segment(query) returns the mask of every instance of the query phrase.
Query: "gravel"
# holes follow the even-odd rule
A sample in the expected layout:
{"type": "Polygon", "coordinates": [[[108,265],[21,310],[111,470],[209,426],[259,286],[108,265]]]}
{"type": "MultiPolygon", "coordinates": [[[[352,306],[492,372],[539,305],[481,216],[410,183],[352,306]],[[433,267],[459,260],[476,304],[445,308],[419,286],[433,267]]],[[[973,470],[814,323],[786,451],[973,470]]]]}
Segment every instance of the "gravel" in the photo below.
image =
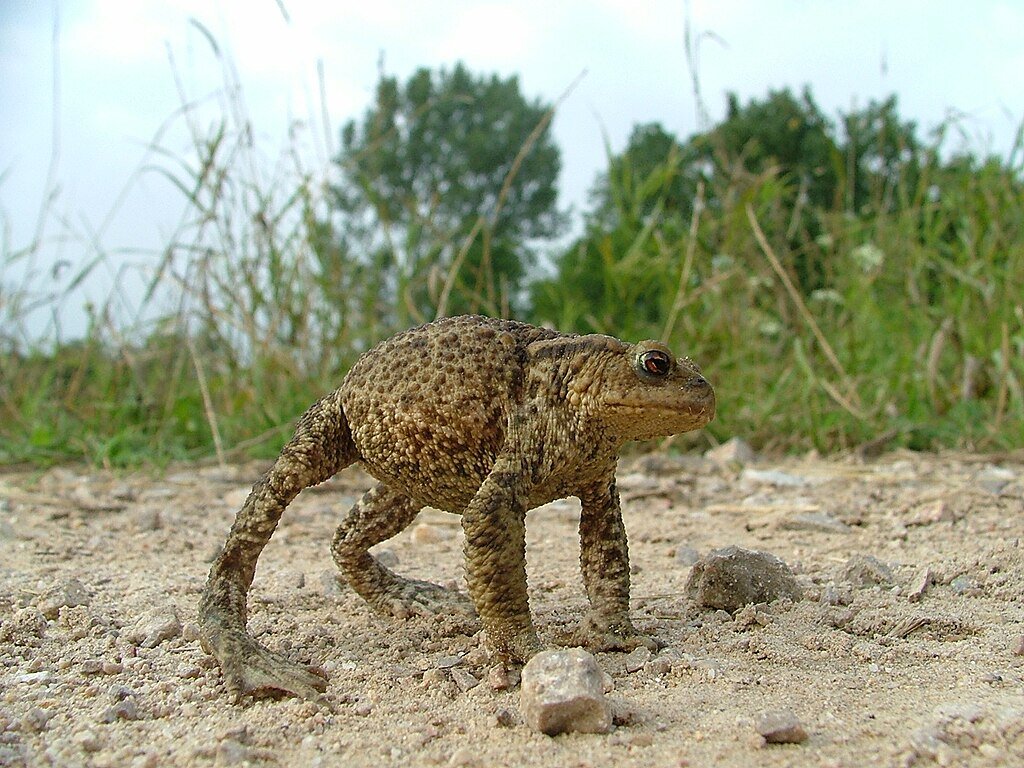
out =
{"type": "MultiPolygon", "coordinates": [[[[376,613],[338,580],[328,548],[339,518],[370,482],[354,468],[293,502],[260,560],[249,603],[249,629],[269,649],[328,671],[327,706],[273,696],[234,702],[216,665],[201,647],[194,612],[210,563],[250,485],[266,468],[261,462],[231,468],[176,466],[165,477],[74,468],[31,472],[0,470],[0,765],[172,767],[228,765],[390,766],[509,765],[721,766],[796,765],[962,766],[984,768],[1024,764],[1024,524],[1019,460],[902,452],[866,462],[859,457],[758,459],[755,467],[808,481],[799,487],[739,479],[743,465],[695,457],[649,457],[623,466],[635,498],[623,497],[623,518],[630,537],[633,623],[666,645],[657,652],[594,653],[613,723],[605,733],[567,733],[552,739],[528,726],[520,712],[520,670],[487,658],[485,639],[472,622],[413,618],[402,622],[376,613]],[[755,600],[731,611],[697,605],[685,589],[694,569],[686,557],[732,546],[779,557],[808,599],[770,603],[755,600]],[[758,713],[795,712],[808,741],[771,747],[754,726],[758,713]],[[821,514],[847,525],[841,528],[799,518],[821,514]]],[[[529,586],[537,631],[549,649],[567,646],[587,611],[578,558],[579,503],[573,499],[530,513],[526,527],[529,586]]],[[[458,517],[426,509],[416,523],[431,527],[430,541],[414,542],[411,529],[374,549],[399,574],[464,588],[458,517]]]]}

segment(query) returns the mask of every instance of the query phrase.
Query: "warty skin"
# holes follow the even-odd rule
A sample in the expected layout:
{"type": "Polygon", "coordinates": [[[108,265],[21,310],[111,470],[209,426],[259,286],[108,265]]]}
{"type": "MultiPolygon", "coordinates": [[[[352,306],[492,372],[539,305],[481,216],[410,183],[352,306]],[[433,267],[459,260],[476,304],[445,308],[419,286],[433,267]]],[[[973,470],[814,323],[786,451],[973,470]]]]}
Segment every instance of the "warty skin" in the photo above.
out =
{"type": "Polygon", "coordinates": [[[369,350],[353,366],[338,389],[315,403],[300,420],[290,441],[245,501],[211,570],[199,607],[199,622],[204,647],[219,660],[229,692],[237,696],[271,688],[314,700],[327,688],[324,677],[258,644],[246,631],[247,597],[259,556],[288,504],[304,488],[323,482],[357,461],[378,481],[340,523],[330,549],[346,582],[375,609],[400,617],[466,609],[465,597],[429,583],[403,579],[379,563],[367,550],[406,528],[424,505],[461,514],[465,538],[466,578],[472,607],[481,621],[492,657],[499,663],[523,663],[540,648],[528,605],[525,554],[525,512],[560,497],[577,496],[582,504],[580,524],[581,570],[591,608],[573,640],[593,650],[630,650],[638,646],[657,647],[656,641],[636,631],[629,618],[629,559],[615,479],[617,452],[626,442],[686,432],[706,425],[715,415],[715,392],[688,358],[675,358],[661,342],[647,341],[632,345],[604,335],[567,335],[521,323],[474,316],[447,318],[400,333],[369,350]]]}

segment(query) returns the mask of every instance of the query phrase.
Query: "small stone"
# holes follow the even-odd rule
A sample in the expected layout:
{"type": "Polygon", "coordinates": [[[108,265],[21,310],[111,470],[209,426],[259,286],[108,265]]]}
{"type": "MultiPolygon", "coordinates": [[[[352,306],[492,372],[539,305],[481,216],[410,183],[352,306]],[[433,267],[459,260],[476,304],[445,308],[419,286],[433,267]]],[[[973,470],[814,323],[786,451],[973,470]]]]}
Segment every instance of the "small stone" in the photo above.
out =
{"type": "Polygon", "coordinates": [[[19,684],[48,684],[53,678],[52,672],[46,670],[33,672],[16,675],[13,678],[13,682],[19,684]]]}
{"type": "Polygon", "coordinates": [[[231,766],[247,764],[251,757],[249,748],[240,742],[230,738],[226,738],[219,742],[216,749],[215,758],[215,766],[231,766]]]}
{"type": "Polygon", "coordinates": [[[224,505],[231,509],[235,510],[240,509],[249,495],[251,488],[245,487],[243,488],[236,488],[229,491],[223,496],[223,501],[224,505]]]}
{"type": "Polygon", "coordinates": [[[755,461],[757,457],[755,452],[749,444],[740,437],[732,437],[724,443],[705,452],[704,457],[720,465],[738,464],[743,465],[755,461]]]}
{"type": "Polygon", "coordinates": [[[826,513],[797,513],[781,521],[778,526],[783,530],[806,531],[829,533],[841,533],[845,534],[850,532],[849,526],[843,522],[826,513]]]}
{"type": "Polygon", "coordinates": [[[755,720],[755,729],[764,739],[767,744],[798,744],[804,742],[808,737],[806,731],[796,716],[792,711],[784,709],[760,713],[755,720]]]}
{"type": "Polygon", "coordinates": [[[531,729],[551,736],[566,732],[607,733],[612,725],[611,711],[603,689],[603,673],[594,657],[581,648],[544,651],[535,655],[523,669],[520,706],[525,722],[531,729]]]}
{"type": "Polygon", "coordinates": [[[951,580],[950,585],[951,589],[958,595],[968,595],[977,593],[978,587],[976,581],[969,576],[965,575],[960,575],[951,580]]]}
{"type": "Polygon", "coordinates": [[[918,602],[922,599],[925,592],[932,582],[933,578],[931,571],[928,567],[924,567],[917,572],[911,582],[907,597],[909,602],[918,602]]]}
{"type": "Polygon", "coordinates": [[[192,643],[201,642],[201,633],[197,623],[193,622],[184,622],[182,630],[182,638],[185,642],[192,643]]]}
{"type": "Polygon", "coordinates": [[[128,484],[124,483],[112,487],[109,492],[109,496],[119,501],[135,501],[138,496],[136,489],[128,484]]]}
{"type": "Polygon", "coordinates": [[[153,508],[143,508],[135,513],[134,518],[135,529],[139,532],[151,532],[163,528],[163,524],[159,509],[153,508]]]}
{"type": "Polygon", "coordinates": [[[712,551],[693,566],[685,588],[687,596],[698,608],[716,609],[733,612],[748,604],[766,603],[785,598],[795,601],[800,599],[802,592],[791,570],[782,560],[771,554],[732,546],[712,551]]]}
{"type": "Polygon", "coordinates": [[[82,673],[88,675],[101,674],[103,667],[103,662],[99,659],[86,659],[82,661],[80,668],[82,673]]]}
{"type": "Polygon", "coordinates": [[[441,531],[437,526],[426,523],[420,523],[413,527],[411,534],[411,539],[413,543],[420,544],[431,544],[440,542],[443,538],[441,531]]]}
{"type": "Polygon", "coordinates": [[[77,578],[70,578],[57,583],[45,591],[36,601],[36,606],[46,619],[56,619],[61,608],[87,605],[90,598],[83,584],[77,578]]]}
{"type": "Polygon", "coordinates": [[[684,567],[691,567],[699,560],[700,555],[697,549],[689,546],[681,546],[676,549],[673,556],[677,565],[684,567]]]}
{"type": "Polygon", "coordinates": [[[329,569],[321,572],[319,579],[322,593],[326,596],[333,597],[339,597],[343,595],[343,591],[345,587],[344,583],[341,579],[339,572],[335,569],[329,569]]]}
{"type": "Polygon", "coordinates": [[[812,481],[808,478],[773,469],[762,470],[750,468],[745,468],[740,475],[740,481],[771,485],[777,487],[803,487],[812,484],[812,481]]]}
{"type": "Polygon", "coordinates": [[[617,479],[616,484],[620,492],[625,496],[637,497],[655,495],[667,492],[667,486],[658,479],[643,473],[634,473],[621,474],[617,479]]]}
{"type": "Polygon", "coordinates": [[[478,756],[471,748],[463,746],[456,749],[449,758],[448,765],[453,766],[457,766],[472,767],[480,764],[478,756]]]}
{"type": "MultiPolygon", "coordinates": [[[[442,730],[432,724],[427,724],[415,731],[413,743],[416,749],[420,749],[435,740],[442,736],[442,730]]],[[[311,734],[304,737],[303,742],[309,741],[309,747],[315,749],[318,739],[311,734]]]]}
{"type": "Polygon", "coordinates": [[[387,568],[392,569],[399,565],[400,559],[394,550],[387,548],[383,548],[376,550],[372,553],[379,564],[387,568]]]}
{"type": "Polygon", "coordinates": [[[495,714],[494,719],[495,723],[498,727],[509,728],[514,726],[516,721],[515,715],[512,710],[505,708],[500,708],[495,714]]]}
{"type": "Polygon", "coordinates": [[[137,622],[135,626],[126,636],[129,641],[143,648],[153,648],[165,641],[179,637],[182,632],[182,626],[177,614],[177,609],[173,605],[155,608],[143,615],[137,622]]]}
{"type": "Polygon", "coordinates": [[[1024,634],[1022,634],[1017,636],[1014,640],[1012,644],[1012,654],[1019,656],[1024,656],[1024,634]]]}
{"type": "Polygon", "coordinates": [[[449,671],[452,679],[461,692],[465,693],[478,685],[480,681],[471,673],[467,670],[460,668],[454,668],[449,671]]]}
{"type": "Polygon", "coordinates": [[[985,709],[975,703],[956,701],[949,701],[938,704],[934,709],[933,713],[939,723],[947,723],[955,721],[961,721],[967,723],[975,723],[983,719],[986,714],[985,709]]]}
{"type": "Polygon", "coordinates": [[[984,490],[994,495],[1000,495],[1007,485],[1014,481],[1015,477],[1015,473],[1011,470],[1006,468],[994,466],[988,466],[979,473],[977,477],[978,485],[984,490]]]}
{"type": "Polygon", "coordinates": [[[892,586],[895,578],[892,569],[882,561],[870,555],[855,555],[848,560],[843,573],[845,580],[859,587],[882,586],[892,586]]]}
{"type": "Polygon", "coordinates": [[[10,642],[15,639],[43,637],[47,628],[47,621],[44,615],[38,608],[30,606],[16,611],[13,616],[0,621],[0,643],[10,642]]]}
{"type": "Polygon", "coordinates": [[[643,724],[643,717],[636,707],[629,702],[622,700],[617,700],[612,707],[612,714],[613,724],[617,727],[631,728],[643,724]]]}
{"type": "Polygon", "coordinates": [[[643,748],[653,746],[654,742],[654,737],[652,733],[648,732],[641,732],[632,736],[629,741],[630,746],[643,748]]]}
{"type": "Polygon", "coordinates": [[[102,745],[96,733],[90,730],[85,730],[75,733],[73,739],[83,751],[90,752],[96,752],[100,750],[102,745]]]}
{"type": "Polygon", "coordinates": [[[373,710],[373,703],[368,699],[360,699],[355,705],[353,709],[354,714],[361,717],[365,717],[371,714],[373,710]]]}
{"type": "Polygon", "coordinates": [[[977,748],[979,753],[993,765],[1004,765],[1008,764],[1006,758],[1006,753],[996,745],[987,743],[982,743],[977,748]]]}
{"type": "Polygon", "coordinates": [[[444,670],[437,668],[433,668],[425,671],[421,677],[421,681],[423,685],[429,688],[434,688],[443,684],[446,679],[446,674],[444,670]]]}
{"type": "Polygon", "coordinates": [[[107,693],[110,697],[116,701],[121,701],[131,697],[135,696],[135,692],[130,688],[124,685],[114,684],[109,687],[107,693]]]}
{"type": "Polygon", "coordinates": [[[634,673],[644,668],[644,666],[651,658],[652,654],[650,650],[644,646],[639,646],[627,655],[624,660],[627,673],[634,673]]]}
{"type": "Polygon", "coordinates": [[[218,731],[217,736],[218,741],[233,740],[243,744],[248,744],[252,741],[248,731],[248,726],[244,724],[232,723],[232,724],[218,731]]]}
{"type": "Polygon", "coordinates": [[[55,713],[39,707],[31,707],[22,719],[22,726],[26,731],[33,732],[41,732],[47,729],[49,722],[55,715],[55,713]]]}
{"type": "Polygon", "coordinates": [[[824,587],[821,594],[820,601],[822,604],[836,606],[846,606],[851,604],[853,600],[852,590],[847,586],[838,586],[834,584],[829,584],[824,587]]]}
{"type": "Polygon", "coordinates": [[[603,670],[601,671],[602,677],[602,689],[605,694],[608,694],[615,690],[615,681],[613,677],[603,670]]]}
{"type": "Polygon", "coordinates": [[[461,665],[465,662],[463,656],[453,655],[450,656],[442,656],[435,661],[435,666],[439,669],[451,669],[461,665]]]}
{"type": "Polygon", "coordinates": [[[488,671],[487,678],[488,685],[495,691],[502,691],[514,687],[520,682],[521,674],[519,670],[515,668],[511,668],[503,664],[496,664],[488,671]]]}
{"type": "Polygon", "coordinates": [[[118,720],[139,720],[139,714],[137,706],[133,698],[124,698],[105,710],[100,717],[100,721],[107,724],[112,723],[118,720]]]}
{"type": "Polygon", "coordinates": [[[654,677],[658,677],[663,676],[671,672],[673,668],[673,660],[665,655],[660,655],[647,662],[644,666],[644,671],[648,674],[654,677]]]}
{"type": "Polygon", "coordinates": [[[159,768],[162,761],[162,755],[153,751],[147,751],[136,756],[131,764],[131,768],[159,768]]]}
{"type": "Polygon", "coordinates": [[[771,622],[771,617],[757,606],[753,604],[748,604],[737,610],[733,617],[734,622],[741,628],[747,628],[757,626],[768,626],[771,622]]]}
{"type": "Polygon", "coordinates": [[[907,525],[914,526],[925,526],[945,521],[951,521],[955,518],[951,509],[944,499],[940,499],[919,506],[916,511],[906,522],[907,525]]]}
{"type": "Polygon", "coordinates": [[[653,452],[637,457],[630,465],[632,471],[639,472],[650,476],[676,479],[684,472],[700,470],[704,463],[703,458],[689,455],[671,455],[659,452],[653,452]]]}

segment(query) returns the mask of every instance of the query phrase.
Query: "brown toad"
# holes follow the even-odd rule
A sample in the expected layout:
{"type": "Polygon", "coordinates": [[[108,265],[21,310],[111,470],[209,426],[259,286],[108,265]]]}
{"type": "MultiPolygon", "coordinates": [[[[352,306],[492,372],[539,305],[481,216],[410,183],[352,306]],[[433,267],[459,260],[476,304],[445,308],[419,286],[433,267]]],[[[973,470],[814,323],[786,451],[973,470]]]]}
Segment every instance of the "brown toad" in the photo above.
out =
{"type": "Polygon", "coordinates": [[[324,678],[258,644],[246,631],[247,596],[259,556],[276,527],[283,510],[302,489],[322,482],[357,461],[379,482],[358,501],[339,526],[332,544],[333,557],[350,586],[376,609],[402,617],[446,611],[460,598],[436,585],[401,578],[376,561],[367,550],[407,527],[424,505],[462,514],[468,590],[493,655],[502,662],[524,662],[540,648],[529,611],[525,565],[525,514],[534,507],[572,494],[581,500],[581,569],[591,609],[575,640],[595,650],[629,650],[655,641],[638,633],[629,619],[629,562],[615,479],[617,451],[628,441],[675,434],[703,427],[714,417],[714,391],[690,359],[673,357],[665,345],[651,340],[632,345],[604,335],[567,335],[517,322],[462,315],[401,332],[365,353],[346,375],[339,389],[317,402],[302,417],[289,444],[246,499],[211,570],[198,612],[203,644],[217,659],[235,696],[262,689],[276,689],[312,699],[326,688],[324,678]]]}

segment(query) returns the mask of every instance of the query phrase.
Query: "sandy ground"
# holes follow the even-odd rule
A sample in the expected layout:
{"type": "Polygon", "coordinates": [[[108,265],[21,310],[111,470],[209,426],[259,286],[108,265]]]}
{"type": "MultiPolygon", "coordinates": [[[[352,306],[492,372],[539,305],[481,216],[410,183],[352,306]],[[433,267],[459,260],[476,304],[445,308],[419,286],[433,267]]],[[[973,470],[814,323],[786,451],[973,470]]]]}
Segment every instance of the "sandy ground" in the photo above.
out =
{"type": "MultiPolygon", "coordinates": [[[[813,458],[721,465],[707,459],[650,457],[622,462],[620,482],[634,568],[633,609],[636,623],[666,644],[655,656],[597,655],[610,680],[616,726],[610,734],[546,737],[523,726],[516,691],[492,689],[478,638],[444,622],[400,621],[375,615],[347,588],[338,586],[327,546],[337,520],[368,483],[355,469],[297,499],[262,558],[250,600],[250,629],[266,644],[327,671],[332,710],[294,699],[230,701],[215,663],[198,647],[195,608],[211,560],[260,466],[174,468],[161,477],[61,468],[38,474],[0,472],[0,765],[122,766],[239,765],[803,766],[1024,765],[1024,460],[1017,456],[987,457],[898,453],[870,461],[813,458]],[[790,564],[804,591],[804,599],[746,608],[733,615],[694,609],[684,592],[695,556],[729,544],[771,552],[790,564]],[[791,709],[810,736],[802,744],[766,745],[754,728],[760,714],[791,709]]],[[[568,499],[529,514],[528,539],[531,600],[543,642],[555,645],[571,631],[584,609],[575,532],[579,503],[568,499]]],[[[461,586],[461,534],[457,517],[427,509],[410,530],[378,548],[398,572],[461,586]]]]}

